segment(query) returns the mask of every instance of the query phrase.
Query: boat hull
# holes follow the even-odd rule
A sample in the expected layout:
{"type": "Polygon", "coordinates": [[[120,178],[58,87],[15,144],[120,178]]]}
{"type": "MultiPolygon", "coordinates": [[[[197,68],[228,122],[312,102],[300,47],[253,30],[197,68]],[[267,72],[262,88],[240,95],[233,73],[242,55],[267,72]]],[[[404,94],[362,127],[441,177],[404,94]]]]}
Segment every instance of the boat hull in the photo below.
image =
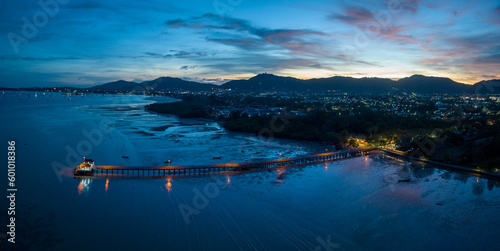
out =
{"type": "Polygon", "coordinates": [[[93,171],[81,171],[77,169],[75,169],[74,174],[74,176],[93,176],[93,171]]]}

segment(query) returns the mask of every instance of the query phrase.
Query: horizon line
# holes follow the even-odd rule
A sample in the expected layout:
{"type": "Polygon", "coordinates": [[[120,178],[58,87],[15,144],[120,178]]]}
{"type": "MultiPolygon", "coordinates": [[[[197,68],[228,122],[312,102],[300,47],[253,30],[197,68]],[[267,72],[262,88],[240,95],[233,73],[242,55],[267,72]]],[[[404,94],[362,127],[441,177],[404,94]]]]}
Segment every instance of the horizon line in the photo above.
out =
{"type": "Polygon", "coordinates": [[[460,82],[456,81],[449,77],[435,76],[419,74],[415,74],[408,76],[400,78],[388,78],[372,76],[368,76],[358,77],[347,75],[333,75],[328,77],[324,77],[302,78],[290,76],[282,75],[278,75],[273,73],[263,72],[264,73],[259,73],[251,77],[243,78],[227,79],[229,80],[220,84],[209,82],[205,82],[199,81],[190,77],[184,77],[162,76],[151,79],[146,79],[139,82],[132,80],[119,79],[115,80],[109,82],[97,83],[90,85],[84,85],[76,86],[69,84],[65,84],[46,86],[36,86],[14,87],[10,87],[0,86],[0,88],[16,89],[29,88],[78,88],[80,89],[85,88],[89,88],[110,83],[115,82],[121,81],[132,82],[139,84],[149,81],[153,81],[160,78],[174,78],[197,83],[202,84],[221,86],[229,82],[237,80],[248,80],[254,77],[261,75],[273,75],[279,77],[292,78],[305,81],[309,80],[318,79],[325,79],[337,77],[341,77],[359,79],[371,79],[369,78],[378,79],[388,79],[396,82],[402,79],[409,78],[415,76],[420,76],[432,78],[440,78],[449,79],[459,84],[463,84],[472,86],[478,83],[485,81],[496,81],[500,80],[500,78],[496,78],[487,80],[484,79],[472,84],[460,82]]]}

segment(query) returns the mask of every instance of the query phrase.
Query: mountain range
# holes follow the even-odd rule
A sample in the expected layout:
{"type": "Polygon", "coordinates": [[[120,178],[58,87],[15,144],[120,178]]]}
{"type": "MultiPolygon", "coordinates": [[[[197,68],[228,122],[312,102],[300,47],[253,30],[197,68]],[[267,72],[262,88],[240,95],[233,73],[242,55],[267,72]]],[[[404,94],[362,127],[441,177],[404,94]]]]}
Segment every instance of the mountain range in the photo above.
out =
{"type": "Polygon", "coordinates": [[[461,94],[466,93],[475,94],[483,94],[487,93],[496,94],[500,93],[500,79],[494,80],[482,81],[472,85],[465,84],[456,82],[448,78],[417,75],[397,80],[382,78],[357,78],[337,76],[326,78],[319,78],[304,80],[291,77],[286,77],[263,73],[246,80],[233,80],[221,85],[207,84],[170,77],[161,77],[154,80],[150,80],[140,83],[121,80],[100,85],[88,88],[89,90],[110,91],[121,91],[123,92],[132,91],[208,91],[214,89],[230,89],[237,92],[312,92],[310,93],[330,91],[343,93],[360,94],[369,94],[398,93],[405,92],[409,93],[428,94],[438,93],[443,94],[461,94]]]}

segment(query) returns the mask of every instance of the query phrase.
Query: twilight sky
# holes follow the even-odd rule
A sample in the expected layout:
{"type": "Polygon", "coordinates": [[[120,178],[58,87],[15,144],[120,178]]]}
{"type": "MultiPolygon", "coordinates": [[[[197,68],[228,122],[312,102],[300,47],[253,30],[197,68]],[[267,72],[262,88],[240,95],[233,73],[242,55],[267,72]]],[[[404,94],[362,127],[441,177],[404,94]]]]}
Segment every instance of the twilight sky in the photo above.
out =
{"type": "Polygon", "coordinates": [[[124,0],[91,1],[87,0],[40,0],[40,3],[53,3],[42,7],[37,0],[0,1],[0,86],[11,87],[72,85],[86,86],[120,79],[142,81],[164,76],[180,77],[202,82],[221,83],[230,79],[246,78],[264,72],[300,78],[327,77],[337,75],[359,77],[383,77],[397,79],[415,74],[449,77],[456,81],[470,84],[487,79],[500,78],[500,0],[463,1],[457,0],[353,0],[335,1],[310,0],[306,1],[236,0],[163,1],[157,0],[128,1],[124,0]]]}

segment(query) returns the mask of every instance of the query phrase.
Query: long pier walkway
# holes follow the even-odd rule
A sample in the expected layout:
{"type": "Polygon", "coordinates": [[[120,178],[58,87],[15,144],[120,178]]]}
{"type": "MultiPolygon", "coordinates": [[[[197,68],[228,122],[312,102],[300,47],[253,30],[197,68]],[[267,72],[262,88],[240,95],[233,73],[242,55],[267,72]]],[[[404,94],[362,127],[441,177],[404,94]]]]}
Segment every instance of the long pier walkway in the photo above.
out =
{"type": "Polygon", "coordinates": [[[265,169],[277,167],[282,167],[308,164],[331,161],[340,160],[353,157],[366,155],[376,148],[367,148],[365,149],[357,149],[342,151],[317,154],[292,158],[287,158],[259,161],[255,162],[233,163],[206,165],[178,166],[169,165],[165,166],[103,166],[95,165],[88,175],[106,175],[111,174],[134,175],[150,175],[154,176],[169,175],[207,174],[225,171],[240,171],[258,169],[265,169]]]}
{"type": "Polygon", "coordinates": [[[435,161],[428,159],[417,158],[409,155],[404,152],[390,149],[380,148],[378,149],[380,150],[391,155],[397,156],[412,161],[422,162],[444,167],[448,169],[470,173],[478,175],[481,175],[485,177],[497,179],[497,180],[500,179],[500,173],[496,173],[484,171],[477,169],[466,167],[435,161]]]}

